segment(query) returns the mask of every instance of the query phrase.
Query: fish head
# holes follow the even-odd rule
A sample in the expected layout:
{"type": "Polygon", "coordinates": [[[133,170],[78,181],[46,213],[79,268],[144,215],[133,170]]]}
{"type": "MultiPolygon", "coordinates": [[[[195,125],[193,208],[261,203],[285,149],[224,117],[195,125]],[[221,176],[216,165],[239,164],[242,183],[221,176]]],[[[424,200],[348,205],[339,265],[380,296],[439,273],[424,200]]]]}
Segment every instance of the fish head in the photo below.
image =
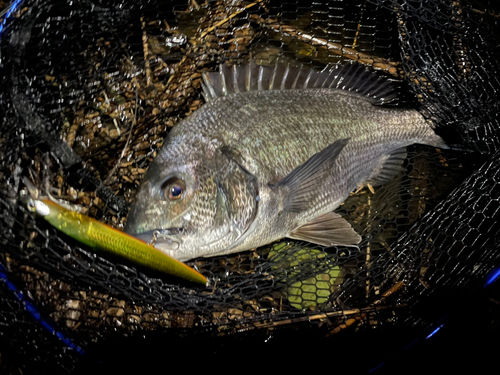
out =
{"type": "Polygon", "coordinates": [[[166,144],[164,148],[165,152],[160,153],[151,165],[146,174],[136,200],[130,211],[125,231],[130,234],[146,242],[153,244],[156,248],[181,261],[203,256],[222,254],[235,243],[247,230],[255,218],[258,201],[258,191],[257,180],[243,168],[219,149],[213,149],[207,152],[207,147],[200,145],[181,152],[175,145],[166,144]]]}

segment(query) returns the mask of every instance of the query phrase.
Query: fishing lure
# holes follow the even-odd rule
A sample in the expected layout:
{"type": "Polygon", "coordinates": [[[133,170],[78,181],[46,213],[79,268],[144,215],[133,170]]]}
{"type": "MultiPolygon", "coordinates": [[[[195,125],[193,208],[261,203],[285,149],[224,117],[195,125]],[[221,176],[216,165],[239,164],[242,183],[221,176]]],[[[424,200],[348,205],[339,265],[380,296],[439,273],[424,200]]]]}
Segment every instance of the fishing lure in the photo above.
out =
{"type": "Polygon", "coordinates": [[[38,198],[29,187],[30,183],[25,181],[30,193],[26,193],[26,202],[29,210],[38,214],[53,226],[62,232],[78,241],[95,249],[99,249],[108,253],[128,260],[138,265],[144,266],[157,271],[203,285],[207,285],[207,278],[185,264],[169,256],[147,243],[80,213],[65,207],[46,198],[38,198]]]}

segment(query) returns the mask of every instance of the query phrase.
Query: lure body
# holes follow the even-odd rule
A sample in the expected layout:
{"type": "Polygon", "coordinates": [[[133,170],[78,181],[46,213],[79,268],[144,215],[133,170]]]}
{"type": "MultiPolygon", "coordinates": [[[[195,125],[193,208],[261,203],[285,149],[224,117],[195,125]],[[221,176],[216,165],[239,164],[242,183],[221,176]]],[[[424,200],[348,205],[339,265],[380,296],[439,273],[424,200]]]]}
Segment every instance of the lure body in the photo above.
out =
{"type": "Polygon", "coordinates": [[[126,259],[137,264],[174,276],[182,278],[200,284],[206,285],[207,279],[202,275],[185,264],[171,257],[150,245],[138,239],[80,213],[65,208],[58,204],[47,199],[31,199],[28,203],[28,207],[41,216],[52,225],[59,230],[78,241],[95,249],[100,249],[106,252],[126,259]]]}

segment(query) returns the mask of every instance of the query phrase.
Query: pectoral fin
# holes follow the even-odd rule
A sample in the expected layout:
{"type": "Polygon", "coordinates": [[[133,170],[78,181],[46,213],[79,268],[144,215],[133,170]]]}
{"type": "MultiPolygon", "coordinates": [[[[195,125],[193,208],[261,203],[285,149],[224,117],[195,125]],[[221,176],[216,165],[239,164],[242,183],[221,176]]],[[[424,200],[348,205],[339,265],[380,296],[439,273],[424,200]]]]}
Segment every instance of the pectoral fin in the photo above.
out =
{"type": "Polygon", "coordinates": [[[309,208],[313,199],[322,193],[324,187],[322,183],[333,167],[333,162],[348,143],[349,138],[337,140],[326,148],[310,157],[305,163],[297,167],[289,174],[277,183],[269,187],[273,189],[287,188],[287,194],[285,201],[284,210],[288,212],[300,212],[309,208]]]}
{"type": "Polygon", "coordinates": [[[333,212],[331,212],[321,215],[291,232],[288,237],[295,239],[315,243],[324,246],[342,245],[346,246],[358,244],[361,240],[361,238],[355,231],[348,222],[339,215],[333,212]]]}

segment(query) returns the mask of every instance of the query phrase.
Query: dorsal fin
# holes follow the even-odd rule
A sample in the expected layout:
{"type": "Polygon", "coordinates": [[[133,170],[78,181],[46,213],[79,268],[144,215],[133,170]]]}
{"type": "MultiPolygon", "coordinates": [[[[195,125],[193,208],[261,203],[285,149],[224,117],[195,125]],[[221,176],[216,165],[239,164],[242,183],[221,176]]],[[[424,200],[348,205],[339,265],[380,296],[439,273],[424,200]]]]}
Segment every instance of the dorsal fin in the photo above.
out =
{"type": "Polygon", "coordinates": [[[323,88],[338,89],[355,92],[364,96],[375,105],[380,105],[389,103],[394,104],[399,97],[399,88],[397,80],[383,77],[357,63],[348,63],[333,66],[320,72],[306,66],[292,67],[278,62],[274,67],[266,66],[259,66],[253,60],[249,64],[231,67],[221,63],[219,72],[203,72],[203,88],[205,99],[209,101],[218,97],[224,96],[239,92],[250,91],[323,88]]]}

